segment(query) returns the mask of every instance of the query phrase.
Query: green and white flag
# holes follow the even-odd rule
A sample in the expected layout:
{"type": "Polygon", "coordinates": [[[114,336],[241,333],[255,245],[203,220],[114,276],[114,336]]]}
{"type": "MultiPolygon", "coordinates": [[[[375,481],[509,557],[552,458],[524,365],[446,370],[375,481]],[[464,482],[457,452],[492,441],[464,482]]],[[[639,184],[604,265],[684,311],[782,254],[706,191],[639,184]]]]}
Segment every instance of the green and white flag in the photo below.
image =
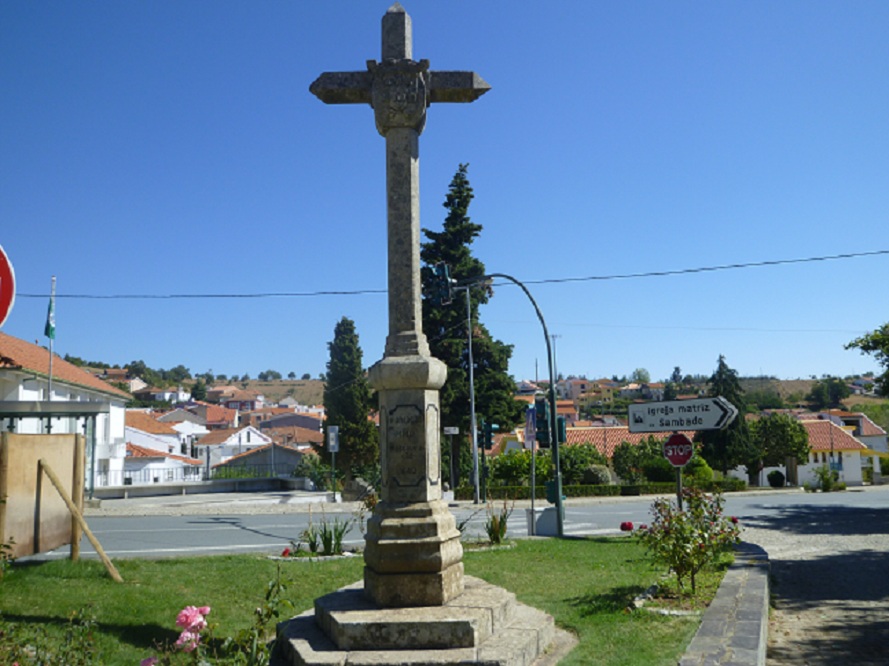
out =
{"type": "Polygon", "coordinates": [[[50,299],[48,309],[47,317],[44,334],[48,339],[55,340],[55,320],[54,307],[55,295],[53,294],[50,299]]]}

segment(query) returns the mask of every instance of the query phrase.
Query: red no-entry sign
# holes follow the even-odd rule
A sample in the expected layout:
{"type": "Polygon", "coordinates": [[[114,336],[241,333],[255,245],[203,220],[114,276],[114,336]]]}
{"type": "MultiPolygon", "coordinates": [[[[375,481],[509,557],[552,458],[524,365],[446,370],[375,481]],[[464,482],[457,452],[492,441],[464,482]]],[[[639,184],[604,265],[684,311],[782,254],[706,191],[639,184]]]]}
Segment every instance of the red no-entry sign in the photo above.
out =
{"type": "Polygon", "coordinates": [[[1,245],[0,247],[0,327],[5,322],[12,308],[15,297],[15,279],[13,267],[1,245]]]}
{"type": "Polygon", "coordinates": [[[663,453],[665,457],[673,466],[678,468],[686,465],[690,460],[694,452],[693,442],[685,435],[680,433],[673,433],[666,441],[663,446],[663,453]]]}

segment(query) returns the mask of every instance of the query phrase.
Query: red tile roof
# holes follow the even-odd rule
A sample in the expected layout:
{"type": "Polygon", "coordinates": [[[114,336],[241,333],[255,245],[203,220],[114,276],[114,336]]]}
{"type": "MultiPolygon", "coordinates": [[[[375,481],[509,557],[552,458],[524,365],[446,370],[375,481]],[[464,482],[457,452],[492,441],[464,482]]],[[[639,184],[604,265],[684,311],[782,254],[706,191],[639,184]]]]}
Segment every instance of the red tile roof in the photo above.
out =
{"type": "Polygon", "coordinates": [[[192,465],[201,465],[204,463],[200,460],[178,455],[166,453],[162,451],[136,445],[131,443],[126,443],[127,457],[138,458],[168,458],[192,465]]]}
{"type": "Polygon", "coordinates": [[[317,430],[295,426],[287,426],[275,428],[266,428],[262,431],[276,442],[283,443],[323,443],[324,439],[323,433],[317,430]]]}
{"type": "Polygon", "coordinates": [[[861,436],[884,436],[887,434],[885,430],[873,422],[870,418],[865,415],[862,415],[861,426],[861,436]]]}
{"type": "MultiPolygon", "coordinates": [[[[49,367],[49,351],[42,347],[0,332],[0,369],[6,368],[26,371],[43,378],[48,377],[49,367]]],[[[130,394],[101,380],[85,370],[54,355],[53,362],[53,380],[67,384],[89,389],[127,400],[131,398],[130,394]]]]}
{"type": "Polygon", "coordinates": [[[138,410],[127,410],[125,417],[125,426],[136,429],[146,433],[162,435],[178,435],[177,431],[172,428],[169,424],[159,421],[152,415],[146,412],[138,410]]]}
{"type": "Polygon", "coordinates": [[[812,451],[846,451],[863,450],[868,448],[845,430],[828,420],[801,420],[800,423],[805,427],[809,437],[809,446],[812,451]]]}
{"type": "MultiPolygon", "coordinates": [[[[630,433],[627,426],[613,426],[599,427],[567,428],[567,446],[589,443],[593,444],[601,454],[610,459],[613,455],[615,448],[625,441],[631,444],[636,445],[650,436],[654,436],[659,439],[666,439],[672,433],[630,433]]],[[[690,439],[694,437],[695,432],[684,432],[690,439]]]]}

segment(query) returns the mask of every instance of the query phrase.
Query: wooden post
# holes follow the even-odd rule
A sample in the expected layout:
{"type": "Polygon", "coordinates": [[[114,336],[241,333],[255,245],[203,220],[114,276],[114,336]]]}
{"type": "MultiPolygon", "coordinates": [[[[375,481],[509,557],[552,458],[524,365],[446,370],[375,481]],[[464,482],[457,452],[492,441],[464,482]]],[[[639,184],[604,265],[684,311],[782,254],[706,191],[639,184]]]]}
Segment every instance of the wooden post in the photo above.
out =
{"type": "Polygon", "coordinates": [[[123,582],[122,578],[117,570],[86,523],[81,512],[65,490],[57,476],[45,460],[41,458],[38,463],[40,469],[49,479],[55,487],[70,511],[73,518],[78,522],[80,527],[88,538],[98,554],[106,569],[116,582],[123,582]]]}
{"type": "MultiPolygon", "coordinates": [[[[83,435],[77,435],[75,439],[72,490],[73,500],[82,516],[84,498],[85,466],[85,439],[83,435]]],[[[82,530],[79,522],[72,516],[70,556],[71,561],[78,561],[80,557],[80,543],[82,536],[82,530]]]]}
{"type": "Polygon", "coordinates": [[[5,542],[7,537],[6,532],[6,498],[8,491],[8,444],[7,440],[8,436],[5,432],[0,435],[0,542],[5,542]]]}

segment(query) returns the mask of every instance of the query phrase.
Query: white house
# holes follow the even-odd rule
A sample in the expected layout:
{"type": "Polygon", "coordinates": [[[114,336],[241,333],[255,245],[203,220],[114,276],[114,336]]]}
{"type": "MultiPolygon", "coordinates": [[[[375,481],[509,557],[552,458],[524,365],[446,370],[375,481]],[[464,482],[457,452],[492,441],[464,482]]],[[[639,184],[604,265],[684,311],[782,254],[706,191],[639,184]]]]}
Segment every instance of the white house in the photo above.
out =
{"type": "Polygon", "coordinates": [[[125,431],[127,443],[159,451],[166,454],[180,454],[180,445],[179,433],[169,424],[158,421],[149,411],[134,409],[128,409],[126,413],[126,424],[125,431]]]}
{"type": "Polygon", "coordinates": [[[194,447],[198,458],[205,460],[207,454],[205,450],[209,449],[210,465],[222,463],[235,456],[252,449],[272,444],[272,438],[253,426],[246,426],[242,428],[232,428],[212,430],[195,442],[194,447]]]}
{"type": "MultiPolygon", "coordinates": [[[[814,469],[829,465],[838,472],[839,480],[844,482],[849,486],[859,486],[863,484],[862,465],[862,456],[867,454],[868,448],[846,429],[829,419],[819,419],[814,417],[799,420],[807,431],[810,449],[809,457],[804,461],[798,461],[796,468],[796,485],[818,485],[814,469]]],[[[765,467],[762,472],[762,478],[766,479],[771,471],[778,470],[785,474],[785,467],[765,467]]],[[[743,468],[738,468],[730,472],[732,476],[747,479],[743,468]]],[[[792,470],[786,470],[790,481],[792,482],[792,470]]]]}
{"type": "Polygon", "coordinates": [[[127,443],[127,455],[123,480],[123,485],[143,485],[202,480],[204,469],[200,460],[193,459],[134,444],[127,443]]]}
{"type": "Polygon", "coordinates": [[[197,452],[194,448],[195,443],[202,437],[211,431],[203,425],[189,421],[182,421],[180,422],[171,424],[172,429],[176,431],[179,435],[180,445],[180,453],[185,456],[196,456],[197,452]]]}
{"type": "Polygon", "coordinates": [[[0,401],[6,402],[5,413],[0,412],[0,425],[8,431],[23,434],[40,434],[49,431],[58,434],[75,433],[82,434],[88,422],[95,420],[95,428],[87,428],[87,483],[89,488],[111,472],[122,473],[125,456],[125,407],[130,395],[57,356],[53,357],[51,396],[49,381],[49,353],[47,349],[0,332],[0,401]],[[52,403],[65,403],[71,414],[48,419],[21,415],[15,406],[38,402],[48,406],[52,403]],[[76,403],[83,403],[85,410],[99,411],[95,416],[76,416],[76,403]]]}

